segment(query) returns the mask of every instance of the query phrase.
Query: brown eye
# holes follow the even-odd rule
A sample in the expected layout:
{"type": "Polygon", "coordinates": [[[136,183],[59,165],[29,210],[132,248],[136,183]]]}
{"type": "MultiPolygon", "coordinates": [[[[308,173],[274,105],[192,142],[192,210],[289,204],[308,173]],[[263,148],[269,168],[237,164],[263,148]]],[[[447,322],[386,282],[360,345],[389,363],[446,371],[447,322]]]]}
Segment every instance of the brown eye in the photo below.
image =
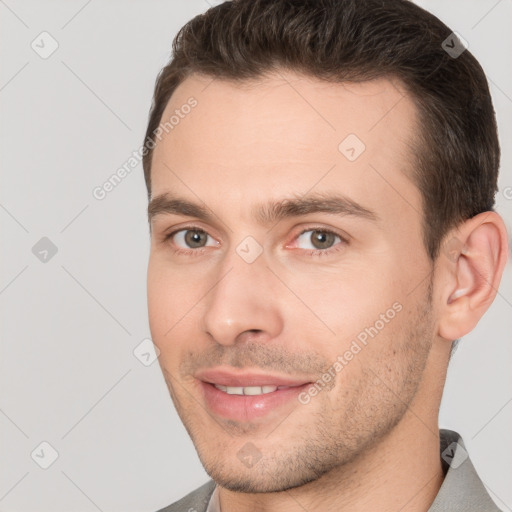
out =
{"type": "Polygon", "coordinates": [[[331,247],[335,241],[335,236],[333,233],[316,230],[312,232],[310,239],[313,246],[318,249],[327,249],[331,247]]]}
{"type": "Polygon", "coordinates": [[[204,232],[201,231],[187,230],[184,238],[185,243],[191,248],[203,247],[206,243],[208,235],[204,232]]]}

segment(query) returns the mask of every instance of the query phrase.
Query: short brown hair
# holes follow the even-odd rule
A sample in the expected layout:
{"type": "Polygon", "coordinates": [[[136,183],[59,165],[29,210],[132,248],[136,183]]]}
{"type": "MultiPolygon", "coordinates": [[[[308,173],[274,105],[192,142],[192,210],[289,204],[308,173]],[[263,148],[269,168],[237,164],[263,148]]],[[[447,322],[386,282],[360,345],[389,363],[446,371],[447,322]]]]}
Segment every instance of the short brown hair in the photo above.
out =
{"type": "Polygon", "coordinates": [[[383,77],[398,78],[416,102],[422,131],[415,136],[420,142],[415,149],[413,177],[421,193],[423,202],[423,233],[426,250],[432,260],[437,257],[443,237],[451,228],[481,212],[493,209],[500,155],[495,115],[485,74],[475,57],[467,50],[455,57],[447,52],[443,43],[453,32],[436,17],[408,0],[233,0],[220,4],[195,17],[180,29],[173,42],[171,59],[158,75],[145,139],[144,172],[149,197],[151,192],[151,173],[152,147],[147,146],[159,124],[169,99],[177,86],[193,73],[233,81],[257,79],[274,70],[288,69],[331,82],[357,82],[383,77]]]}

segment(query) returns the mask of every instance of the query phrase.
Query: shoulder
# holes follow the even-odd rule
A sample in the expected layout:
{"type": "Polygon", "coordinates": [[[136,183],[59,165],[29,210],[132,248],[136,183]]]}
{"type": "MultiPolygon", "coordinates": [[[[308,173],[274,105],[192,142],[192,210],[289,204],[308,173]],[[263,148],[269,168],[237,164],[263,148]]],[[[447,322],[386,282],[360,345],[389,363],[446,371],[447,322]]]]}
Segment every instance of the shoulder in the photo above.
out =
{"type": "Polygon", "coordinates": [[[190,493],[178,501],[164,508],[157,511],[158,512],[205,512],[207,508],[208,503],[216,485],[213,480],[210,480],[203,485],[190,493]]]}

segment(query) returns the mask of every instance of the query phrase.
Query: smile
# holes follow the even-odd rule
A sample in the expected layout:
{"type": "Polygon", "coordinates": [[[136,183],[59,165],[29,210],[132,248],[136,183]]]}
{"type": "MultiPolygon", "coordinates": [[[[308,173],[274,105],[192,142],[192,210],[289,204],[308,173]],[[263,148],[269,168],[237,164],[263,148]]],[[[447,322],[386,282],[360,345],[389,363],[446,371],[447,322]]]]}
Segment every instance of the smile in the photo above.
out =
{"type": "Polygon", "coordinates": [[[213,384],[217,389],[231,395],[244,395],[255,396],[274,392],[274,391],[288,388],[297,386],[281,386],[267,385],[261,386],[231,387],[218,384],[213,384]]]}

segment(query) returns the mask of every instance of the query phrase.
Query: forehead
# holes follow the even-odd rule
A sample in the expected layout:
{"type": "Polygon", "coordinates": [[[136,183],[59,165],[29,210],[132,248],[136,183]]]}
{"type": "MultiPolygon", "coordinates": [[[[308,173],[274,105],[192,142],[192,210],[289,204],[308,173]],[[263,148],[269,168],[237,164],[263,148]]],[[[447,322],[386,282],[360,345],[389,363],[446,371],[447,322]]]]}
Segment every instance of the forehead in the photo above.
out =
{"type": "Polygon", "coordinates": [[[190,197],[194,196],[215,201],[221,198],[226,206],[230,198],[239,203],[281,196],[286,193],[303,194],[312,189],[321,192],[335,188],[363,203],[403,201],[405,197],[412,207],[420,208],[419,193],[409,177],[414,161],[412,148],[418,128],[416,105],[399,82],[391,79],[380,79],[358,83],[331,83],[287,71],[282,71],[261,79],[237,82],[192,75],[179,85],[160,119],[163,124],[174,116],[172,127],[154,149],[152,176],[152,197],[173,188],[190,197]],[[191,97],[195,103],[194,108],[183,107],[191,103],[191,97]]]}

